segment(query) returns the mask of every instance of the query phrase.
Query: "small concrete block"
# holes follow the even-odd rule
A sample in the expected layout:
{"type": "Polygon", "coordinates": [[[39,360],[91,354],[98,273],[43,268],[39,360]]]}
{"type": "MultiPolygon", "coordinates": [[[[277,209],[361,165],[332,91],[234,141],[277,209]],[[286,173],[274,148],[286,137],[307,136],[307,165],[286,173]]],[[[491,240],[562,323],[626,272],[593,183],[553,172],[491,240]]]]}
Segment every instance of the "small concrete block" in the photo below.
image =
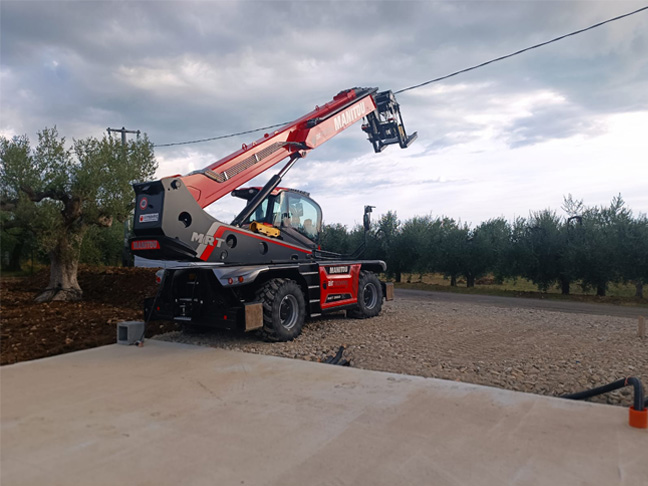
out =
{"type": "Polygon", "coordinates": [[[125,321],[117,324],[117,344],[129,345],[134,344],[143,338],[145,323],[142,321],[125,321]]]}

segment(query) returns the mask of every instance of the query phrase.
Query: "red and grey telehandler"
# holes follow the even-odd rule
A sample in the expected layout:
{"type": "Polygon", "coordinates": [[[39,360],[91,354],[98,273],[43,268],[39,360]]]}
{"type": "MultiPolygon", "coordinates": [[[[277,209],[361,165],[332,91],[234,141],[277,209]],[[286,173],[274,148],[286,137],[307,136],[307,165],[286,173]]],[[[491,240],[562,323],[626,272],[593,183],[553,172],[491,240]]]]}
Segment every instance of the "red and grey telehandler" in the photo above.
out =
{"type": "MultiPolygon", "coordinates": [[[[361,318],[376,316],[381,310],[383,299],[392,297],[393,288],[376,277],[387,268],[383,261],[359,259],[322,251],[317,243],[323,217],[320,207],[306,192],[279,187],[281,180],[297,160],[363,118],[362,128],[377,153],[392,143],[407,148],[418,134],[406,135],[398,103],[391,91],[378,92],[377,88],[353,88],[339,93],[329,102],[291,123],[201,170],[182,176],[167,177],[157,181],[135,184],[136,204],[130,249],[133,254],[144,258],[180,261],[164,271],[156,297],[145,302],[145,318],[171,320],[193,326],[207,326],[246,330],[260,329],[267,339],[278,341],[292,340],[300,334],[305,319],[344,309],[351,316],[361,318]],[[203,209],[229,193],[246,201],[244,209],[228,224],[215,219],[203,209]],[[244,184],[285,159],[287,163],[264,187],[240,188],[244,184]]],[[[370,207],[365,208],[365,229],[369,217],[370,207]]]]}

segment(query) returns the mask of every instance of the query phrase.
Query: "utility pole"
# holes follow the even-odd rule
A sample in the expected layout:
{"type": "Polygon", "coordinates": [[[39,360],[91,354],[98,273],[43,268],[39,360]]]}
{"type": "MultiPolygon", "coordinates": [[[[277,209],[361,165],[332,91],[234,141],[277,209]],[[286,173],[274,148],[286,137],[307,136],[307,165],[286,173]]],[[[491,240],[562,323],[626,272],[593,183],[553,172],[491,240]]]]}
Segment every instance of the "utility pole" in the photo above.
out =
{"type": "MultiPolygon", "coordinates": [[[[124,245],[122,249],[122,266],[127,267],[134,267],[134,258],[130,251],[129,242],[128,244],[129,239],[132,235],[127,221],[124,222],[124,245]]],[[[121,140],[123,149],[126,145],[126,134],[129,133],[136,134],[139,140],[140,130],[126,130],[124,126],[120,129],[115,129],[107,128],[107,131],[110,137],[113,132],[121,133],[121,140]]]]}
{"type": "Polygon", "coordinates": [[[127,133],[131,133],[136,134],[139,139],[140,132],[140,130],[133,131],[135,130],[126,130],[124,126],[120,129],[115,129],[107,128],[107,131],[110,136],[112,131],[113,132],[119,132],[121,133],[121,137],[122,145],[125,146],[126,144],[126,135],[127,133]]]}

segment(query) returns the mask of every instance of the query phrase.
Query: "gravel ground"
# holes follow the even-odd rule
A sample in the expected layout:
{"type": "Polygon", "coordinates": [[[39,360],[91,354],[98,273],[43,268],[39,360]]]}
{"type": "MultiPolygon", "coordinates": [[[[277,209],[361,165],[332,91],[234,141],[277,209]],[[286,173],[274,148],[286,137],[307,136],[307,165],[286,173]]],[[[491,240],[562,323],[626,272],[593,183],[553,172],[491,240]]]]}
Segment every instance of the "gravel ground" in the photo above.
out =
{"type": "MultiPolygon", "coordinates": [[[[599,386],[626,376],[636,376],[648,385],[648,340],[636,338],[637,320],[631,318],[585,315],[520,308],[504,308],[471,304],[400,301],[386,303],[380,316],[366,320],[346,319],[342,313],[308,322],[299,338],[287,343],[263,343],[257,335],[217,331],[194,333],[176,331],[155,337],[162,340],[181,342],[305,360],[317,361],[334,354],[341,345],[347,346],[344,355],[354,367],[467,382],[544,395],[559,395],[599,386]]],[[[632,389],[627,388],[593,399],[598,402],[629,406],[632,402],[632,389]]]]}

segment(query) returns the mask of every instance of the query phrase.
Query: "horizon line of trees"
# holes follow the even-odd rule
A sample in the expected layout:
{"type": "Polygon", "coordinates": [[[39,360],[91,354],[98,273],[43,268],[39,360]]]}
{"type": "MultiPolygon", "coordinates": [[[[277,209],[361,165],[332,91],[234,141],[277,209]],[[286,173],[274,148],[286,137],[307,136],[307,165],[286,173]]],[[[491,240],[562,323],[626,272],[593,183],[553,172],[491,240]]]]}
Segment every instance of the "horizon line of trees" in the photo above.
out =
{"type": "MultiPolygon", "coordinates": [[[[450,279],[451,285],[456,286],[458,277],[464,277],[468,287],[473,287],[477,279],[491,273],[498,282],[508,278],[526,278],[544,292],[557,285],[563,294],[569,294],[571,285],[578,284],[586,291],[595,290],[597,295],[604,296],[610,283],[633,283],[636,287],[636,297],[643,297],[643,285],[648,282],[648,219],[645,214],[634,215],[620,195],[614,197],[609,206],[585,206],[582,200],[576,200],[570,195],[564,198],[563,209],[566,216],[560,216],[555,210],[547,209],[531,212],[527,218],[519,217],[510,222],[501,217],[488,220],[474,227],[445,216],[417,216],[400,222],[395,211],[389,211],[371,226],[363,258],[384,260],[387,264],[387,276],[399,282],[403,273],[414,274],[439,273],[450,279]]],[[[358,226],[350,230],[342,224],[325,224],[320,239],[322,249],[349,255],[364,241],[364,229],[358,226]]]]}
{"type": "MultiPolygon", "coordinates": [[[[366,239],[364,258],[384,260],[388,265],[387,276],[400,281],[402,273],[441,273],[456,286],[458,277],[464,277],[469,287],[474,286],[476,279],[492,273],[496,279],[527,278],[543,292],[558,284],[565,295],[574,283],[603,296],[611,282],[632,282],[636,287],[636,295],[643,298],[643,285],[648,282],[648,220],[645,214],[633,215],[619,194],[608,206],[587,206],[570,195],[563,200],[564,217],[550,209],[531,212],[527,218],[518,217],[510,223],[503,218],[490,219],[474,227],[445,216],[416,216],[401,223],[393,210],[372,224],[366,239]]],[[[1,268],[19,270],[27,255],[51,263],[51,278],[47,289],[38,299],[80,300],[82,294],[76,275],[79,262],[113,265],[119,262],[124,245],[122,224],[133,207],[132,182],[151,179],[157,166],[151,142],[144,136],[124,144],[110,137],[73,140],[71,148],[53,127],[39,132],[38,143],[33,147],[26,135],[9,138],[0,137],[0,218],[1,268]]],[[[324,225],[320,240],[323,250],[351,255],[365,240],[363,226],[350,229],[340,224],[324,225]]]]}

